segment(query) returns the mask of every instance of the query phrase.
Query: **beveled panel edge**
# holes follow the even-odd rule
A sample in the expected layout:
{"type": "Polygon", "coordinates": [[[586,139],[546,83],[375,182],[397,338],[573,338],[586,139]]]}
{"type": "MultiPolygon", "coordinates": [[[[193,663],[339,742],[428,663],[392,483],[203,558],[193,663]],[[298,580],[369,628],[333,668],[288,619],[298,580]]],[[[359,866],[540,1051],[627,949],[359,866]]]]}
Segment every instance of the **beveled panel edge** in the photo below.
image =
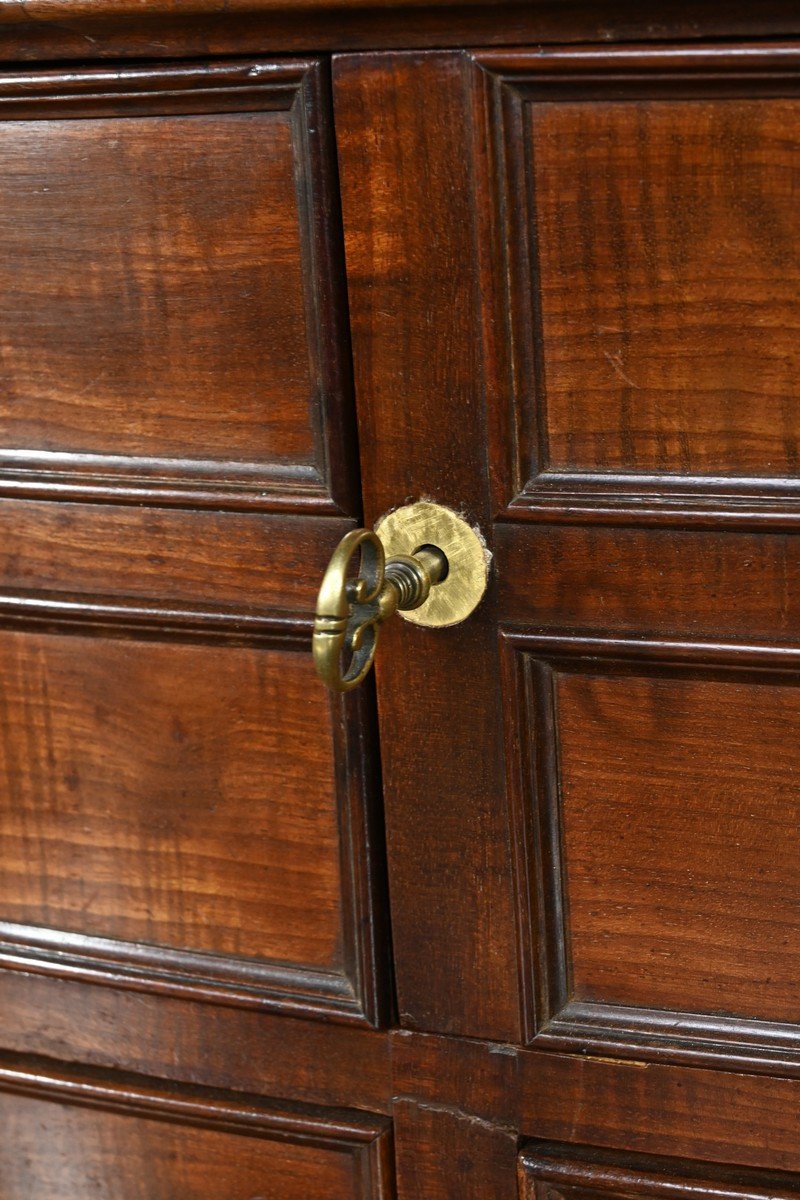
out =
{"type": "Polygon", "coordinates": [[[290,116],[295,156],[306,168],[295,171],[311,373],[315,388],[309,398],[316,448],[317,464],[177,460],[142,457],[0,449],[0,495],[43,499],[195,507],[358,516],[360,511],[352,370],[344,276],[344,252],[333,129],[329,63],[318,58],[272,59],[250,57],[209,62],[162,63],[0,72],[0,121],[266,111],[285,111],[290,116]]]}
{"type": "Polygon", "coordinates": [[[79,596],[54,592],[35,594],[2,589],[0,593],[0,630],[38,631],[131,639],[183,642],[200,641],[309,652],[314,619],[309,615],[268,613],[239,605],[191,605],[85,594],[79,596]]]}
{"type": "Polygon", "coordinates": [[[266,514],[344,515],[344,511],[332,498],[322,475],[313,466],[264,464],[172,462],[157,466],[155,460],[65,453],[49,456],[46,463],[42,454],[0,450],[0,498],[43,500],[162,507],[262,512],[266,514]]]}
{"type": "Polygon", "coordinates": [[[74,1104],[127,1115],[283,1140],[309,1143],[323,1148],[339,1146],[354,1151],[369,1146],[389,1132],[391,1122],[383,1116],[345,1108],[330,1109],[311,1104],[174,1083],[168,1085],[149,1077],[130,1075],[123,1078],[102,1069],[59,1065],[51,1060],[0,1051],[0,1091],[61,1104],[74,1104]]]}
{"type": "Polygon", "coordinates": [[[523,48],[469,52],[473,85],[473,146],[477,187],[489,202],[479,231],[490,448],[495,515],[506,521],[731,529],[800,527],[800,488],[795,477],[681,476],[549,469],[546,429],[546,394],[538,269],[536,203],[525,134],[528,101],[660,98],[668,99],[800,96],[800,46],[764,43],[694,47],[689,43],[666,48],[650,45],[523,48]]]}
{"type": "Polygon", "coordinates": [[[575,1188],[579,1195],[588,1191],[615,1196],[660,1197],[674,1196],[684,1200],[701,1200],[712,1191],[734,1200],[787,1200],[800,1192],[800,1176],[788,1173],[737,1168],[698,1161],[637,1153],[631,1155],[612,1150],[530,1140],[522,1144],[519,1159],[520,1194],[526,1197],[536,1197],[538,1182],[546,1184],[560,1195],[570,1196],[575,1188]]]}
{"type": "Polygon", "coordinates": [[[291,966],[109,939],[0,921],[0,970],[14,970],[144,992],[237,1007],[249,1007],[307,1017],[323,1017],[363,1021],[363,1008],[347,976],[291,966]]]}
{"type": "Polygon", "coordinates": [[[659,673],[704,678],[750,677],[764,683],[777,678],[800,682],[800,643],[786,644],[595,635],[572,630],[534,633],[506,624],[499,631],[504,696],[511,698],[504,705],[507,787],[516,854],[513,870],[518,916],[518,955],[526,1046],[553,1053],[610,1054],[625,1059],[704,1066],[757,1073],[780,1071],[788,1077],[800,1077],[800,1024],[571,1001],[568,905],[562,883],[563,864],[557,734],[553,680],[558,670],[578,674],[599,669],[631,675],[659,673]]]}
{"type": "MultiPolygon", "coordinates": [[[[118,987],[303,1016],[319,1016],[378,1027],[390,1020],[393,1009],[380,785],[376,757],[377,735],[374,694],[369,686],[355,693],[330,696],[333,714],[333,757],[341,871],[341,926],[344,963],[342,973],[318,971],[301,966],[150,946],[0,921],[0,969],[21,970],[118,987]]],[[[243,613],[223,606],[199,609],[93,599],[77,601],[60,596],[0,595],[0,629],[177,642],[210,642],[310,654],[311,618],[243,613]]]]}
{"type": "Polygon", "coordinates": [[[154,115],[240,111],[290,111],[306,73],[318,67],[315,58],[271,60],[249,58],[241,60],[231,59],[214,62],[157,63],[116,66],[12,70],[0,73],[0,120],[22,120],[135,114],[154,115]]]}

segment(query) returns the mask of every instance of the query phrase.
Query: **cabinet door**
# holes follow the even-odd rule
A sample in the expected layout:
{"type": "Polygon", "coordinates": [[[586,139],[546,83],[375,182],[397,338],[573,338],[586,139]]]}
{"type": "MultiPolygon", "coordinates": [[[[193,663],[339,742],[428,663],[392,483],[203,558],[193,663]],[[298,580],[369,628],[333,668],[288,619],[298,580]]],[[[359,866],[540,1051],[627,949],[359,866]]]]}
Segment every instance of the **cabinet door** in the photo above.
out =
{"type": "MultiPolygon", "coordinates": [[[[388,632],[377,670],[385,772],[390,879],[400,1015],[407,1029],[486,1039],[485,1056],[424,1036],[405,1042],[407,1103],[439,1103],[533,1137],[798,1170],[800,903],[800,563],[799,520],[800,56],[796,47],[577,49],[342,58],[334,65],[366,512],[370,520],[408,497],[428,497],[466,513],[483,530],[493,554],[491,592],[467,624],[440,632],[400,625],[388,632]]],[[[445,1180],[459,1157],[442,1139],[437,1168],[445,1180]]]]}
{"type": "Polygon", "coordinates": [[[0,888],[0,1050],[0,1102],[5,1139],[0,1162],[3,1197],[176,1196],[380,1195],[384,1185],[370,1158],[385,1141],[386,1049],[371,1034],[389,1012],[376,787],[369,695],[333,700],[315,679],[309,648],[315,591],[332,546],[352,524],[359,502],[328,72],[322,61],[238,61],[6,75],[0,81],[0,888]],[[260,1100],[228,1112],[224,1089],[276,1097],[267,1113],[260,1100]],[[58,1076],[56,1059],[90,1066],[95,1074],[58,1076]],[[177,1090],[148,1098],[148,1076],[169,1080],[177,1090]],[[379,1112],[360,1123],[341,1116],[343,1106],[379,1112]],[[140,1079],[122,1085],[117,1067],[140,1079]]]}

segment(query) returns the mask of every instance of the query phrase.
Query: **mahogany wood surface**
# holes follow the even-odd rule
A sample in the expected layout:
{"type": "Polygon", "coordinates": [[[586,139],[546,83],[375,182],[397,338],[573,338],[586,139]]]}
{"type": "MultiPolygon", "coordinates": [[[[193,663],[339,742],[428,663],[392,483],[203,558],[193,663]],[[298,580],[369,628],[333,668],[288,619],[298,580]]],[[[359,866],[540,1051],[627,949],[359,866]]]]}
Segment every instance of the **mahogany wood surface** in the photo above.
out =
{"type": "Polygon", "coordinates": [[[587,1197],[763,1200],[800,1195],[800,1013],[797,990],[799,604],[797,352],[798,17],[795,4],[721,5],[700,0],[381,4],[371,0],[156,0],[0,1],[0,526],[0,1197],[4,1200],[339,1200],[583,1200],[587,1197]],[[333,547],[353,525],[423,496],[453,507],[481,532],[492,560],[487,597],[464,625],[436,632],[396,621],[383,631],[375,680],[345,698],[324,693],[308,655],[316,588],[333,547]]]}
{"type": "Polygon", "coordinates": [[[557,0],[505,0],[501,4],[478,0],[349,0],[257,0],[160,0],[143,8],[131,0],[41,0],[2,0],[0,7],[0,52],[6,61],[89,60],[95,58],[165,58],[192,55],[276,52],[300,52],[478,46],[579,42],[652,41],[677,39],[786,37],[800,34],[800,20],[794,0],[762,0],[756,5],[736,0],[721,6],[718,0],[557,0]]]}
{"type": "Polygon", "coordinates": [[[399,1014],[405,1030],[392,1037],[400,1196],[511,1193],[508,1141],[517,1137],[796,1172],[800,1139],[800,1029],[795,1004],[795,734],[797,654],[794,441],[791,267],[776,248],[791,232],[795,46],[728,46],[340,56],[333,68],[365,509],[368,518],[410,497],[431,496],[477,520],[494,554],[493,586],[468,627],[436,638],[416,629],[390,631],[377,672],[399,1014]],[[609,327],[650,372],[640,389],[603,352],[609,327]],[[506,783],[493,772],[503,743],[506,783]]]}
{"type": "Polygon", "coordinates": [[[388,1186],[388,1122],[359,1114],[271,1104],[255,1099],[172,1088],[168,1093],[147,1083],[137,1084],[82,1074],[23,1069],[10,1061],[0,1066],[0,1107],[5,1135],[0,1153],[0,1176],[7,1194],[55,1198],[76,1187],[82,1195],[169,1198],[214,1196],[224,1200],[256,1195],[297,1199],[313,1194],[337,1197],[379,1198],[388,1186]]]}

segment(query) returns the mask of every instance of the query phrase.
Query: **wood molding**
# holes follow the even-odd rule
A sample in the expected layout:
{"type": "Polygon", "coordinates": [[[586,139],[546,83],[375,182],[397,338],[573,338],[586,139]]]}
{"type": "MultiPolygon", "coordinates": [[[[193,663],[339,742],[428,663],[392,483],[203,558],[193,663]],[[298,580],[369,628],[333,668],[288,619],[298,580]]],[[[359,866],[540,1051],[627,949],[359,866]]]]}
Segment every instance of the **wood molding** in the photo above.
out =
{"type": "Polygon", "coordinates": [[[312,388],[308,397],[314,429],[315,462],[253,462],[0,448],[0,497],[221,509],[278,513],[357,515],[359,509],[350,354],[328,65],[316,59],[265,60],[261,58],[182,63],[7,72],[0,77],[0,121],[24,121],[285,111],[290,123],[295,158],[304,168],[295,172],[312,388]]]}
{"type": "Polygon", "coordinates": [[[576,631],[533,633],[506,626],[501,632],[505,694],[512,698],[507,707],[506,745],[516,748],[508,757],[508,792],[517,850],[514,869],[518,916],[518,955],[528,1043],[538,1049],[561,1053],[605,1053],[638,1060],[712,1064],[718,1069],[768,1071],[780,1068],[783,1073],[800,1076],[800,1025],[772,1021],[581,1002],[572,999],[569,929],[563,874],[561,794],[554,679],[557,671],[639,674],[643,671],[705,679],[797,680],[800,670],[800,645],[585,635],[576,631]]]}
{"type": "MultiPolygon", "coordinates": [[[[341,868],[341,920],[344,966],[342,974],[291,965],[148,945],[0,921],[0,969],[32,972],[66,980],[81,980],[117,988],[310,1017],[318,1017],[377,1026],[388,1020],[392,1008],[384,873],[380,849],[383,839],[375,760],[374,704],[369,686],[354,694],[334,696],[333,739],[341,868]]],[[[138,605],[89,599],[78,602],[53,596],[8,598],[0,596],[0,627],[156,641],[224,643],[308,654],[311,624],[308,620],[243,614],[221,606],[209,610],[165,609],[161,604],[138,605]]]]}
{"type": "Polygon", "coordinates": [[[411,0],[398,4],[377,0],[240,0],[229,6],[221,0],[162,0],[142,11],[129,0],[44,0],[6,0],[0,7],[0,52],[6,62],[46,59],[156,58],[206,54],[259,53],[267,45],[273,53],[476,46],[513,46],[521,43],[546,44],[707,38],[717,36],[748,38],[792,36],[800,32],[800,20],[794,0],[762,0],[758,7],[734,0],[722,11],[717,0],[661,0],[645,9],[635,0],[583,0],[565,5],[564,0],[509,0],[495,5],[482,0],[411,0]]]}
{"type": "Polygon", "coordinates": [[[488,199],[480,230],[482,293],[487,299],[484,315],[495,505],[498,517],[508,521],[727,529],[798,528],[800,489],[796,477],[696,474],[677,475],[564,470],[550,466],[547,433],[547,400],[537,238],[536,198],[532,169],[530,105],[537,102],[660,99],[767,98],[800,96],[800,48],[791,45],[749,44],[698,47],[687,44],[675,47],[639,46],[488,50],[473,54],[473,141],[477,188],[488,199]]]}
{"type": "Polygon", "coordinates": [[[620,1197],[676,1197],[680,1200],[702,1200],[712,1194],[723,1194],[731,1200],[765,1200],[769,1197],[785,1200],[795,1197],[800,1189],[800,1177],[788,1173],[751,1171],[682,1160],[645,1156],[623,1156],[602,1150],[537,1142],[531,1142],[523,1146],[519,1161],[520,1195],[526,1198],[559,1196],[567,1200],[587,1193],[620,1197]]]}

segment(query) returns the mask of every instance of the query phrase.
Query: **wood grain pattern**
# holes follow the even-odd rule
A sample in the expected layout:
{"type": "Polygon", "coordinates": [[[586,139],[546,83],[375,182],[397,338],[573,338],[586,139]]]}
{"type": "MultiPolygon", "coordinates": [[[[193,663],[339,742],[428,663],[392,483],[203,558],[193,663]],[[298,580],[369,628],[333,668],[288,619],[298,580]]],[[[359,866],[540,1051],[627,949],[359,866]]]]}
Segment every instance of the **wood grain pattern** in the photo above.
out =
{"type": "Polygon", "coordinates": [[[516,827],[521,953],[529,980],[528,1030],[535,1043],[562,1050],[584,1047],[650,1057],[748,1062],[800,1064],[800,1032],[793,996],[794,913],[791,727],[796,712],[798,653],[788,646],[749,646],[516,632],[506,634],[507,744],[517,748],[509,764],[509,789],[516,827]]]}
{"type": "Polygon", "coordinates": [[[483,275],[496,502],[521,519],[683,523],[792,520],[797,487],[793,396],[796,386],[793,344],[793,140],[796,49],[788,46],[546,51],[542,54],[485,52],[476,56],[475,152],[485,255],[483,275]]]}
{"type": "MultiPolygon", "coordinates": [[[[777,1066],[771,1075],[665,1064],[583,1052],[566,1054],[404,1032],[392,1035],[396,1093],[420,1105],[460,1113],[476,1126],[507,1127],[526,1137],[581,1144],[621,1151],[656,1155],[770,1170],[799,1171],[800,1079],[784,1077],[777,1066]]],[[[488,1188],[487,1199],[499,1193],[488,1188]]]]}
{"type": "MultiPolygon", "coordinates": [[[[317,685],[304,642],[279,648],[104,639],[33,633],[0,633],[5,665],[3,764],[6,802],[0,811],[4,869],[0,874],[0,961],[3,965],[132,987],[376,1021],[387,1000],[381,978],[386,949],[372,839],[372,785],[365,752],[347,732],[345,710],[317,685]]],[[[368,727],[368,713],[357,699],[348,719],[368,727]]]]}
{"type": "Polygon", "coordinates": [[[315,685],[308,655],[289,652],[5,633],[0,636],[2,671],[2,767],[0,912],[6,922],[214,954],[299,964],[335,972],[342,969],[339,844],[334,772],[333,717],[326,694],[315,685]]]}
{"type": "Polygon", "coordinates": [[[725,639],[790,641],[800,630],[800,554],[796,539],[786,534],[725,533],[607,528],[516,526],[497,523],[495,541],[501,616],[503,623],[589,631],[602,635],[616,632],[695,636],[712,642],[725,639]]]}
{"type": "MultiPolygon", "coordinates": [[[[486,528],[488,515],[478,336],[479,316],[465,121],[467,96],[461,57],[433,55],[342,57],[335,63],[334,80],[366,520],[370,521],[408,498],[429,497],[463,512],[486,528]],[[408,163],[424,162],[423,176],[408,163]]],[[[503,785],[500,746],[485,712],[498,665],[491,592],[468,623],[448,630],[428,631],[399,623],[386,628],[376,669],[381,726],[385,800],[398,1001],[404,1025],[518,1037],[512,898],[505,872],[509,834],[505,813],[495,800],[503,785]]]]}
{"type": "Polygon", "coordinates": [[[657,674],[611,677],[589,671],[585,674],[558,673],[554,682],[557,722],[572,993],[579,1000],[799,1023],[794,984],[800,947],[796,918],[797,860],[796,765],[793,758],[800,718],[800,694],[794,686],[735,680],[661,678],[657,674]]]}
{"type": "Polygon", "coordinates": [[[0,114],[5,120],[0,159],[0,335],[3,390],[9,402],[0,414],[0,489],[4,473],[68,485],[127,483],[140,497],[198,489],[230,497],[239,488],[250,506],[270,507],[271,494],[284,506],[293,495],[324,510],[353,502],[352,446],[348,437],[349,373],[341,277],[336,275],[340,250],[323,70],[320,64],[262,62],[45,74],[0,79],[0,114]]]}
{"type": "Polygon", "coordinates": [[[131,606],[149,601],[156,610],[226,607],[231,612],[270,615],[290,621],[304,618],[309,630],[321,577],[336,543],[353,524],[343,519],[281,515],[225,513],[184,509],[6,499],[0,505],[0,593],[6,598],[68,597],[89,609],[101,599],[131,606]]]}
{"type": "Polygon", "coordinates": [[[800,1182],[796,1175],[735,1170],[724,1167],[709,1167],[703,1164],[643,1156],[627,1157],[596,1150],[543,1143],[532,1143],[525,1147],[520,1158],[521,1195],[531,1200],[535,1197],[572,1197],[585,1194],[586,1190],[601,1196],[677,1196],[687,1200],[723,1193],[727,1196],[759,1200],[768,1196],[787,1200],[797,1194],[800,1182]]]}
{"type": "Polygon", "coordinates": [[[423,1196],[432,1200],[487,1200],[491,1197],[511,1196],[517,1150],[517,1140],[512,1130],[486,1122],[479,1123],[465,1113],[442,1106],[420,1104],[401,1098],[394,1105],[393,1113],[397,1150],[397,1200],[414,1200],[423,1196]]]}
{"type": "Polygon", "coordinates": [[[0,1109],[5,1135],[0,1153],[0,1177],[8,1200],[54,1200],[68,1192],[75,1195],[170,1199],[178,1194],[196,1200],[237,1200],[241,1196],[278,1197],[296,1200],[309,1194],[374,1200],[386,1194],[389,1186],[385,1121],[344,1112],[286,1108],[214,1093],[172,1089],[168,1093],[142,1081],[122,1084],[112,1079],[30,1069],[7,1060],[0,1068],[0,1109]]]}
{"type": "Polygon", "coordinates": [[[649,474],[780,477],[797,475],[798,424],[794,400],[800,380],[795,302],[800,266],[795,250],[800,232],[792,182],[800,162],[800,144],[791,137],[800,108],[798,100],[668,100],[531,105],[528,113],[538,234],[548,466],[555,470],[649,474]],[[580,163],[580,172],[561,170],[566,163],[580,163]]]}
{"type": "Polygon", "coordinates": [[[272,53],[317,50],[365,50],[584,42],[657,41],[725,36],[746,38],[792,36],[800,32],[800,23],[793,0],[762,0],[757,9],[741,0],[732,0],[722,11],[717,0],[655,0],[644,9],[639,0],[584,0],[567,4],[560,0],[513,0],[492,4],[470,0],[402,3],[321,0],[294,5],[268,0],[250,0],[229,11],[223,0],[199,0],[180,5],[163,3],[135,12],[135,20],[114,0],[87,0],[74,10],[69,0],[6,0],[0,9],[0,50],[7,61],[94,58],[151,58],[214,54],[259,53],[268,45],[272,53]]]}

